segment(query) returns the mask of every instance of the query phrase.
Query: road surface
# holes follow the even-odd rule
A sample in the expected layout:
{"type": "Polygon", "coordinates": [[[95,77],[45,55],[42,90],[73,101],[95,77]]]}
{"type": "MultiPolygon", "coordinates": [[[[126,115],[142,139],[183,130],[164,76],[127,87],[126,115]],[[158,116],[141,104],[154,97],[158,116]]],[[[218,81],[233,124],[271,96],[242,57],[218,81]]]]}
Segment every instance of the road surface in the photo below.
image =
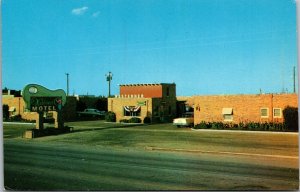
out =
{"type": "Polygon", "coordinates": [[[21,140],[6,140],[4,143],[4,182],[6,189],[21,190],[134,190],[297,190],[299,187],[298,167],[294,164],[299,160],[295,159],[280,159],[280,157],[257,157],[234,154],[171,151],[150,149],[138,150],[109,148],[107,147],[87,146],[70,144],[33,142],[21,140]],[[276,161],[281,162],[281,161],[288,162],[283,166],[277,165],[276,161]]]}

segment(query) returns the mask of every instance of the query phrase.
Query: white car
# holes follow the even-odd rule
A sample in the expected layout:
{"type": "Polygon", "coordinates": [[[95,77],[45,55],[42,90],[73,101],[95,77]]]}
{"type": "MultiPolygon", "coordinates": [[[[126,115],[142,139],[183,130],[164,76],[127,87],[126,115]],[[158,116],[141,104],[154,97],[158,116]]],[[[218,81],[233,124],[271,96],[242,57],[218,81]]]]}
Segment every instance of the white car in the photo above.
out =
{"type": "Polygon", "coordinates": [[[193,112],[188,112],[184,114],[183,117],[177,118],[173,120],[173,125],[176,125],[178,127],[193,127],[194,125],[194,116],[193,112]]]}

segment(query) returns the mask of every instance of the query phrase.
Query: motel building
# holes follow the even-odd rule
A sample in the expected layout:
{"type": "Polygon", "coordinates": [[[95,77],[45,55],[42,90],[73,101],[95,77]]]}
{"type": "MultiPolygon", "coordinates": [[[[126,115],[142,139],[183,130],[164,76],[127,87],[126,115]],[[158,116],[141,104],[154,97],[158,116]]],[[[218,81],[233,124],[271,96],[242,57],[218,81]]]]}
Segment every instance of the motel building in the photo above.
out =
{"type": "MultiPolygon", "coordinates": [[[[202,122],[215,122],[232,123],[234,124],[252,122],[260,123],[269,122],[276,123],[280,123],[284,122],[284,113],[286,109],[291,108],[289,107],[298,109],[298,94],[292,93],[282,93],[278,94],[270,93],[270,94],[234,95],[217,95],[197,96],[187,97],[185,100],[186,104],[194,108],[194,126],[202,122]]],[[[184,100],[183,98],[180,100],[184,100]]]]}
{"type": "MultiPolygon", "coordinates": [[[[238,124],[239,123],[255,122],[259,123],[270,122],[279,123],[284,122],[284,111],[290,107],[298,109],[298,94],[294,93],[282,93],[256,94],[246,95],[242,94],[236,95],[212,95],[180,96],[176,96],[176,83],[156,83],[154,84],[128,84],[120,85],[120,94],[112,98],[108,98],[108,111],[113,111],[116,115],[116,121],[118,122],[123,119],[129,119],[133,117],[140,118],[143,123],[145,117],[149,117],[153,123],[162,122],[172,122],[173,118],[180,117],[185,111],[194,111],[194,126],[202,122],[218,122],[238,124]]],[[[24,101],[20,92],[12,90],[4,90],[2,94],[2,104],[8,105],[9,109],[9,118],[20,114],[23,119],[32,120],[39,118],[37,113],[26,110],[24,101]]],[[[76,97],[67,97],[67,101],[63,111],[66,121],[72,121],[76,120],[76,97]]],[[[54,111],[52,116],[56,116],[54,111]]]]}
{"type": "Polygon", "coordinates": [[[129,119],[133,117],[138,117],[143,121],[145,117],[150,117],[152,121],[150,122],[172,122],[172,119],[180,116],[187,111],[193,110],[194,114],[194,126],[202,122],[219,122],[236,124],[253,122],[260,123],[269,122],[276,123],[280,123],[284,122],[284,111],[290,107],[298,109],[298,94],[294,93],[243,94],[229,95],[199,95],[184,97],[176,96],[176,85],[174,84],[160,83],[162,84],[134,84],[120,85],[120,95],[108,99],[108,111],[113,111],[116,115],[116,121],[118,122],[123,119],[129,119]]]}
{"type": "Polygon", "coordinates": [[[118,122],[124,119],[130,119],[134,117],[140,118],[143,123],[145,117],[151,118],[151,122],[171,122],[176,116],[176,83],[160,83],[158,84],[126,84],[120,85],[120,94],[115,96],[114,98],[108,98],[108,111],[113,111],[116,115],[116,121],[118,122]]]}

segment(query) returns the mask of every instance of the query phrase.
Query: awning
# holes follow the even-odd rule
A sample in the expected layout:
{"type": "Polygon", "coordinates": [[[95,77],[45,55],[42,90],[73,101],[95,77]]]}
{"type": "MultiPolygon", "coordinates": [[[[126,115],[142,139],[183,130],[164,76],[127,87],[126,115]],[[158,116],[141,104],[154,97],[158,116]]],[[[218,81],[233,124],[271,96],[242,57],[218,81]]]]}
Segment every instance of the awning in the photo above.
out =
{"type": "Polygon", "coordinates": [[[10,107],[9,110],[9,112],[13,112],[17,109],[14,107],[10,107]]]}
{"type": "Polygon", "coordinates": [[[142,107],[138,106],[124,106],[124,109],[128,112],[136,112],[142,107]]]}
{"type": "Polygon", "coordinates": [[[233,111],[233,109],[231,108],[223,108],[222,110],[222,114],[225,115],[231,115],[233,111]]]}

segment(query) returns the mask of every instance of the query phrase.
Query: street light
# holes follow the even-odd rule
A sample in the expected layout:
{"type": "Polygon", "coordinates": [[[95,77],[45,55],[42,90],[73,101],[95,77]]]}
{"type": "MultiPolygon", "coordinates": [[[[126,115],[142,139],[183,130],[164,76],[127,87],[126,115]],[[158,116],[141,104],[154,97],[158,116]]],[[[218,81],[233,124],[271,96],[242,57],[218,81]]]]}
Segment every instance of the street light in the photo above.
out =
{"type": "Polygon", "coordinates": [[[69,96],[69,73],[65,73],[65,74],[67,77],[67,96],[69,96]]]}
{"type": "Polygon", "coordinates": [[[112,78],[112,73],[110,72],[104,76],[106,76],[106,80],[108,81],[109,90],[108,95],[109,98],[111,95],[110,86],[112,78]]]}

